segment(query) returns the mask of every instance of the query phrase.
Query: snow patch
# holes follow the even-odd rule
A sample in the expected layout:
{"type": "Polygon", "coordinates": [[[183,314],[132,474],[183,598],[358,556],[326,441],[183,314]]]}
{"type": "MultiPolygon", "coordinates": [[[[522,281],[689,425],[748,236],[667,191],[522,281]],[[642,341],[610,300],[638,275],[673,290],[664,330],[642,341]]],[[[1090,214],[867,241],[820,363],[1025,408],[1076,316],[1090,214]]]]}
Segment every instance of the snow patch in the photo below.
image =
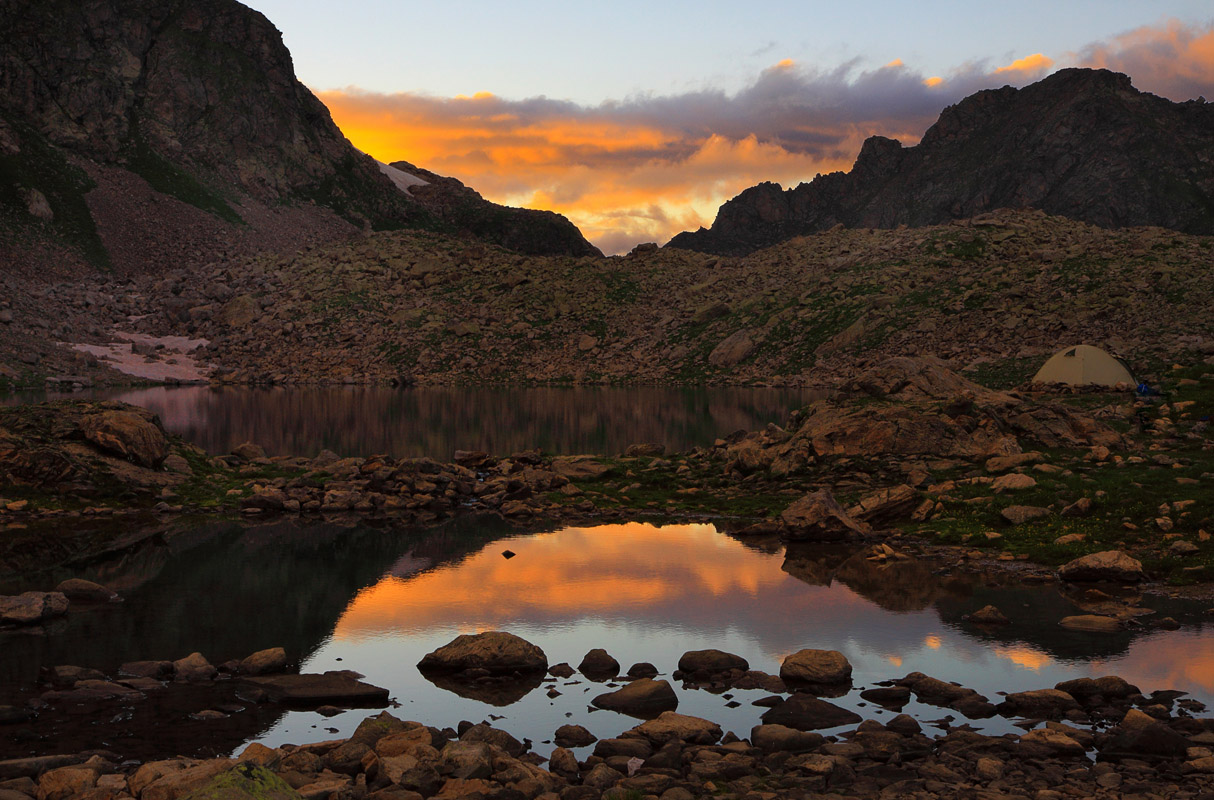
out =
{"type": "Polygon", "coordinates": [[[376,160],[379,169],[384,174],[402,191],[409,195],[411,187],[421,185],[428,185],[428,181],[387,164],[376,160]]]}
{"type": "Polygon", "coordinates": [[[180,383],[206,382],[210,366],[199,362],[188,354],[209,343],[204,339],[191,339],[179,336],[157,337],[140,333],[115,331],[113,335],[120,341],[103,344],[71,344],[72,349],[93,355],[118,372],[147,380],[180,383]],[[135,353],[132,348],[136,344],[147,345],[154,349],[158,345],[163,345],[162,349],[156,349],[154,355],[146,356],[135,353]]]}

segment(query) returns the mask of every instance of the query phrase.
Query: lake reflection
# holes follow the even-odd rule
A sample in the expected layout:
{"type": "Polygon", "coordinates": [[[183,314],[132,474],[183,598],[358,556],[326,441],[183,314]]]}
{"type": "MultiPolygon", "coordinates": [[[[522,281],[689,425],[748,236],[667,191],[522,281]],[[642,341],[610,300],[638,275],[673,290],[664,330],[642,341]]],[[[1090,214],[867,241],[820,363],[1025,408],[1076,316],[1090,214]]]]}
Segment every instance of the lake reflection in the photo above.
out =
{"type": "Polygon", "coordinates": [[[0,402],[32,402],[66,396],[114,399],[148,408],[160,416],[166,428],[214,453],[225,453],[243,442],[254,441],[272,455],[313,455],[326,448],[346,457],[385,453],[398,457],[426,456],[449,460],[456,449],[478,450],[501,455],[536,448],[555,454],[618,454],[633,443],[661,443],[674,452],[711,444],[715,439],[738,430],[756,430],[771,422],[783,424],[791,411],[826,395],[821,390],[748,388],[574,387],[521,388],[491,387],[394,389],[382,387],[273,387],[265,388],[188,386],[56,395],[29,393],[0,397],[0,402]]]}
{"type": "MultiPolygon", "coordinates": [[[[167,531],[82,575],[122,588],[128,600],[122,607],[71,614],[51,637],[0,637],[0,678],[7,687],[35,681],[37,666],[70,663],[110,670],[126,659],[179,657],[198,649],[217,663],[280,643],[308,671],[355,669],[389,691],[401,706],[392,713],[442,727],[504,714],[496,724],[535,743],[540,753],[558,725],[575,720],[600,737],[618,735],[636,722],[613,712],[588,710],[588,701],[607,688],[581,679],[510,687],[514,694],[482,695],[429,683],[414,667],[423,655],[462,633],[493,629],[508,630],[544,648],[550,661],[577,664],[590,648],[604,647],[626,668],[637,661],[651,661],[667,678],[685,650],[717,648],[743,655],[755,669],[777,673],[783,656],[805,647],[841,649],[854,665],[855,691],[835,702],[877,719],[888,713],[860,701],[860,688],[916,670],[973,687],[997,701],[997,692],[1044,688],[1071,677],[1117,673],[1148,691],[1177,687],[1208,701],[1214,690],[1214,640],[1202,623],[1201,607],[1156,600],[1159,610],[1187,624],[1182,632],[1140,631],[1105,637],[1064,632],[1055,623],[1076,609],[1055,587],[990,587],[973,578],[944,578],[928,562],[872,562],[863,548],[786,546],[775,540],[734,539],[705,524],[658,526],[636,523],[518,533],[496,520],[462,518],[425,533],[282,522],[245,528],[236,523],[167,531]],[[1010,626],[986,632],[962,622],[960,616],[993,602],[1013,620],[1010,626]]],[[[349,711],[329,720],[311,712],[277,710],[269,723],[250,718],[225,746],[252,739],[275,745],[350,734],[367,711],[349,711]]],[[[725,697],[677,687],[680,712],[708,717],[744,736],[759,719],[758,691],[733,691],[740,707],[728,709],[725,697]]],[[[912,703],[906,711],[926,721],[949,712],[912,703]]],[[[975,723],[992,732],[1012,730],[1008,720],[975,723]]]]}

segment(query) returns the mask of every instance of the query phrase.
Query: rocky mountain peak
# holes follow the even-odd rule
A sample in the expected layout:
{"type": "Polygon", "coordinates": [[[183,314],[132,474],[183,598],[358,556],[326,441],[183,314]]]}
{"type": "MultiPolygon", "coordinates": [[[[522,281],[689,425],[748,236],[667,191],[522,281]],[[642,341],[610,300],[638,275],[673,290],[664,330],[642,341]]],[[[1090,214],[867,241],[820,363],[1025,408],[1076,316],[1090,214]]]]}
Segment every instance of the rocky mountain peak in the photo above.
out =
{"type": "Polygon", "coordinates": [[[965,218],[1000,208],[1032,208],[1110,228],[1150,224],[1191,233],[1214,234],[1214,164],[1207,155],[1214,147],[1214,107],[1199,101],[1176,103],[1135,89],[1128,76],[1104,70],[1065,69],[1020,90],[1010,87],[981,91],[944,110],[917,146],[904,148],[894,140],[874,135],[865,141],[851,172],[826,175],[784,192],[772,183],[751,188],[722,206],[711,229],[678,234],[668,246],[735,256],[841,223],[848,227],[892,228],[902,224],[921,226],[965,218]]]}

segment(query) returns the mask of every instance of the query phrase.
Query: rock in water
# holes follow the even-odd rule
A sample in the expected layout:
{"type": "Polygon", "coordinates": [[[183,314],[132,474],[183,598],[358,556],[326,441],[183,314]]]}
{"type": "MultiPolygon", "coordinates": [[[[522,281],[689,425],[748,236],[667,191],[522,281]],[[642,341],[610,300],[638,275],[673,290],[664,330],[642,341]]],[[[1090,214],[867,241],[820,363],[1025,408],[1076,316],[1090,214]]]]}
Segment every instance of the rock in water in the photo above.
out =
{"type": "Polygon", "coordinates": [[[58,592],[36,592],[30,591],[17,596],[0,596],[0,622],[21,625],[38,623],[46,619],[62,615],[67,612],[69,605],[67,597],[58,592]]]}
{"type": "Polygon", "coordinates": [[[1062,566],[1059,570],[1059,575],[1063,580],[1076,582],[1091,581],[1104,581],[1122,583],[1137,583],[1146,579],[1141,562],[1118,550],[1113,550],[1090,554],[1076,559],[1062,566]]]}
{"type": "Polygon", "coordinates": [[[781,704],[770,709],[761,716],[763,724],[777,724],[803,731],[810,731],[860,723],[863,719],[853,712],[807,694],[795,694],[781,704]]]}
{"type": "Polygon", "coordinates": [[[780,677],[787,682],[795,682],[815,684],[828,684],[841,683],[851,680],[852,666],[844,655],[838,651],[830,650],[803,649],[785,658],[780,670],[780,677]]]}
{"type": "Polygon", "coordinates": [[[345,672],[328,672],[321,674],[299,674],[244,678],[243,681],[265,690],[271,700],[296,705],[316,706],[330,704],[378,705],[388,702],[389,690],[362,682],[345,672]]]}
{"type": "Polygon", "coordinates": [[[485,669],[491,674],[509,674],[515,672],[544,672],[549,664],[541,648],[509,632],[491,631],[485,633],[461,635],[451,642],[424,656],[417,666],[423,672],[447,673],[460,672],[470,669],[485,669]]]}
{"type": "Polygon", "coordinates": [[[678,669],[685,673],[694,674],[700,673],[710,675],[728,672],[735,669],[743,671],[749,670],[749,664],[747,660],[737,655],[714,649],[690,651],[683,654],[678,663],[678,669]]]}
{"type": "Polygon", "coordinates": [[[1121,622],[1113,617],[1097,615],[1076,615],[1063,618],[1059,623],[1060,626],[1069,630],[1098,633],[1116,633],[1122,630],[1121,622]]]}
{"type": "Polygon", "coordinates": [[[603,649],[597,648],[589,651],[579,664],[578,669],[582,674],[593,679],[604,679],[614,677],[619,674],[620,668],[619,662],[603,649]]]}
{"type": "Polygon", "coordinates": [[[654,717],[664,711],[672,711],[677,708],[678,699],[673,689],[667,681],[640,678],[613,692],[597,695],[591,702],[594,706],[635,716],[646,717],[654,717]]]}
{"type": "Polygon", "coordinates": [[[63,581],[56,587],[55,591],[62,593],[71,601],[84,602],[112,602],[120,599],[116,593],[101,585],[84,579],[72,578],[63,581]]]}

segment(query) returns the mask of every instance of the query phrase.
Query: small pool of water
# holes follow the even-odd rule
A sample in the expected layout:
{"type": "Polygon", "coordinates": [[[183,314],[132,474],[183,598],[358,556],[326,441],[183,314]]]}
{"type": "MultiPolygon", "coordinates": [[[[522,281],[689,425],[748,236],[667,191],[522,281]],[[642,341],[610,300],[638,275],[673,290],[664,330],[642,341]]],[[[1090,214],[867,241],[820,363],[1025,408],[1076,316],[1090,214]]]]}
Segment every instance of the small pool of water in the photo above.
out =
{"type": "MultiPolygon", "coordinates": [[[[216,663],[279,644],[309,672],[352,668],[391,692],[397,716],[441,727],[489,719],[546,753],[555,728],[572,721],[601,737],[617,735],[637,722],[618,713],[589,709],[590,698],[609,689],[578,676],[534,688],[519,698],[469,698],[435,686],[415,669],[423,655],[463,633],[506,629],[542,647],[551,663],[577,664],[589,649],[603,647],[626,668],[638,661],[652,662],[667,679],[686,650],[716,648],[742,655],[753,668],[776,674],[784,656],[804,647],[842,650],[854,666],[854,691],[833,701],[876,720],[892,715],[861,700],[859,690],[917,670],[976,689],[998,703],[998,693],[1043,688],[1074,677],[1118,674],[1145,690],[1180,689],[1207,703],[1214,695],[1214,637],[1197,604],[1148,600],[1185,624],[1179,632],[1142,629],[1109,636],[1066,632],[1056,622],[1076,609],[1057,587],[990,587],[974,576],[941,576],[932,564],[912,561],[880,565],[855,548],[787,546],[776,540],[733,539],[709,524],[656,525],[637,523],[519,532],[496,520],[464,518],[425,532],[279,523],[251,526],[227,523],[164,531],[82,573],[124,594],[124,604],[73,613],[44,634],[0,633],[0,687],[13,700],[37,680],[37,667],[71,663],[111,672],[125,660],[179,658],[198,650],[216,663]],[[991,602],[1013,620],[1008,627],[980,630],[960,618],[991,602]]],[[[273,746],[349,735],[370,710],[349,710],[333,718],[276,708],[226,732],[231,750],[252,739],[273,746]]],[[[674,681],[681,713],[707,717],[744,737],[759,720],[761,691],[730,691],[731,697],[681,687],[674,681]]],[[[904,710],[924,722],[959,713],[913,703],[904,710]]],[[[0,585],[4,593],[42,586],[58,575],[0,585]]],[[[997,718],[973,723],[994,733],[1012,730],[1010,721],[997,718]]]]}
{"type": "Polygon", "coordinates": [[[784,425],[791,411],[827,396],[824,390],[720,387],[545,387],[541,388],[483,387],[393,389],[384,387],[272,387],[268,388],[185,386],[56,394],[33,392],[0,395],[0,403],[16,404],[71,397],[113,399],[144,407],[158,414],[169,432],[179,434],[212,453],[225,453],[244,442],[255,442],[272,455],[312,456],[326,448],[346,457],[385,453],[398,457],[426,456],[449,461],[456,449],[479,450],[500,456],[536,447],[546,453],[615,455],[634,443],[660,443],[673,452],[711,444],[717,438],[739,430],[757,430],[772,422],[784,425]]]}

